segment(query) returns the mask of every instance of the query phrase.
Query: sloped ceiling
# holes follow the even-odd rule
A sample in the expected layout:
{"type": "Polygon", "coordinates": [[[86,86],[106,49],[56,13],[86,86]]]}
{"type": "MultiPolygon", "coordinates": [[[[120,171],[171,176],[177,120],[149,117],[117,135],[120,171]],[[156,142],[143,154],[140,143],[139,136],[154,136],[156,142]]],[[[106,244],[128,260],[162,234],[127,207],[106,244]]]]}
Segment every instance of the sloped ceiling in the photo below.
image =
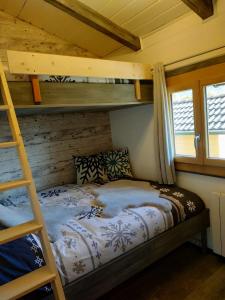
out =
{"type": "MultiPolygon", "coordinates": [[[[0,9],[5,11],[10,14],[34,25],[69,42],[88,50],[101,58],[120,48],[121,44],[70,16],[42,0],[0,0],[0,9]]],[[[79,0],[100,13],[122,27],[137,35],[144,37],[148,35],[155,30],[190,11],[180,0],[96,0],[79,0]]]]}
{"type": "Polygon", "coordinates": [[[130,31],[134,34],[144,37],[149,34],[154,30],[164,25],[178,17],[190,11],[184,3],[180,0],[129,0],[131,1],[123,0],[79,0],[87,5],[96,10],[101,14],[108,18],[112,21],[130,31]]]}

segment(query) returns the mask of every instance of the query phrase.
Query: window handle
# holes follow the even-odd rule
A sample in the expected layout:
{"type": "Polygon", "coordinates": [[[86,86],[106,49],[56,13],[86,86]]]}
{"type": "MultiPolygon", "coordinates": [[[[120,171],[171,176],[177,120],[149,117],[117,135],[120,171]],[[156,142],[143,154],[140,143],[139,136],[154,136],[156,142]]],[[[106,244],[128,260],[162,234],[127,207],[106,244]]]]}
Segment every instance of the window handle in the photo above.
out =
{"type": "Polygon", "coordinates": [[[194,146],[196,150],[198,149],[200,140],[200,134],[196,134],[194,138],[194,146]]]}

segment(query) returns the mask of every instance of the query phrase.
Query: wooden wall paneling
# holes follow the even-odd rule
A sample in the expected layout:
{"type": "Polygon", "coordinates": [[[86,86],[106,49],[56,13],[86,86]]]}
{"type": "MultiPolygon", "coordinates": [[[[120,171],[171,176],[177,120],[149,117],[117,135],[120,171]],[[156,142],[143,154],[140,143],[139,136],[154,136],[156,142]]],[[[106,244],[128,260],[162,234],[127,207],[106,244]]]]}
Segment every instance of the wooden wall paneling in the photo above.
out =
{"type": "Polygon", "coordinates": [[[33,96],[32,85],[30,81],[26,82],[20,81],[22,82],[8,82],[11,95],[14,105],[18,104],[18,103],[26,105],[33,104],[33,96]]]}
{"type": "Polygon", "coordinates": [[[4,0],[0,2],[0,9],[2,10],[10,13],[10,15],[15,16],[17,16],[23,7],[23,6],[25,2],[25,0],[10,0],[4,1],[4,0]]]}
{"type": "Polygon", "coordinates": [[[135,0],[130,1],[120,0],[102,0],[100,6],[99,0],[92,1],[88,0],[80,0],[85,4],[91,7],[96,10],[101,14],[108,18],[119,25],[129,30],[134,33],[135,31],[141,36],[148,34],[159,26],[165,25],[172,21],[173,22],[175,17],[179,17],[184,14],[190,11],[188,7],[185,4],[178,0],[135,0]]]}
{"type": "MultiPolygon", "coordinates": [[[[52,105],[59,109],[65,110],[67,105],[80,104],[80,106],[76,109],[90,109],[92,105],[97,106],[92,108],[101,110],[105,104],[105,109],[110,109],[110,103],[113,109],[115,105],[122,106],[139,104],[142,102],[153,102],[153,86],[152,82],[141,83],[140,88],[141,98],[137,101],[133,84],[116,84],[94,83],[66,83],[40,82],[40,87],[42,99],[42,105],[52,105]]],[[[30,81],[25,82],[21,81],[17,82],[13,81],[14,82],[9,82],[9,86],[13,101],[16,106],[20,105],[24,106],[33,105],[33,100],[32,85],[30,81]]],[[[37,108],[40,113],[42,108],[38,106],[37,108]]]]}
{"type": "Polygon", "coordinates": [[[64,40],[65,40],[71,44],[75,44],[84,49],[88,49],[92,53],[99,57],[103,57],[122,46],[121,44],[112,39],[108,37],[104,34],[100,32],[56,8],[48,3],[47,3],[42,0],[27,0],[25,5],[19,16],[19,18],[40,28],[43,28],[48,32],[64,40]],[[92,44],[90,40],[96,41],[92,44]]]}
{"type": "Polygon", "coordinates": [[[43,98],[43,103],[49,104],[64,103],[70,104],[71,103],[116,103],[136,101],[133,89],[131,84],[116,84],[80,83],[55,83],[41,82],[40,85],[43,98]]]}
{"type": "MultiPolygon", "coordinates": [[[[39,190],[55,185],[59,185],[65,183],[74,183],[76,178],[73,163],[72,155],[78,155],[91,154],[102,151],[112,149],[111,133],[108,113],[103,112],[93,113],[74,113],[32,116],[23,116],[19,117],[19,121],[27,152],[38,191],[39,190]]],[[[18,162],[14,153],[9,149],[2,149],[0,157],[0,166],[1,170],[0,177],[0,181],[14,179],[20,175],[18,162]]],[[[1,136],[7,135],[6,119],[0,117],[1,136]]],[[[22,193],[23,191],[16,190],[14,194],[12,190],[11,195],[22,193]]],[[[3,194],[4,197],[8,194],[3,194]]]]}
{"type": "Polygon", "coordinates": [[[116,61],[107,60],[90,58],[55,55],[17,51],[8,50],[7,53],[10,72],[14,74],[45,75],[79,76],[80,77],[99,77],[108,78],[141,79],[152,80],[151,64],[146,64],[136,63],[116,61]]]}
{"type": "Polygon", "coordinates": [[[70,15],[74,18],[79,20],[91,27],[105,34],[109,37],[132,49],[132,50],[137,51],[141,49],[141,42],[139,37],[134,35],[130,32],[114,23],[107,18],[100,14],[96,11],[85,5],[81,2],[76,0],[71,1],[51,0],[43,0],[52,5],[58,9],[70,15]]]}
{"type": "MultiPolygon", "coordinates": [[[[6,71],[8,68],[6,50],[32,51],[43,53],[55,53],[65,55],[80,56],[93,57],[97,57],[90,52],[79,47],[72,43],[68,42],[30,24],[1,11],[0,12],[0,59],[3,63],[6,71]]],[[[21,78],[24,82],[24,79],[29,80],[29,78],[20,74],[16,75],[12,75],[7,73],[8,80],[13,80],[14,77],[17,81],[21,78]]],[[[13,0],[13,4],[11,0],[11,6],[16,7],[15,1],[13,0]]]]}

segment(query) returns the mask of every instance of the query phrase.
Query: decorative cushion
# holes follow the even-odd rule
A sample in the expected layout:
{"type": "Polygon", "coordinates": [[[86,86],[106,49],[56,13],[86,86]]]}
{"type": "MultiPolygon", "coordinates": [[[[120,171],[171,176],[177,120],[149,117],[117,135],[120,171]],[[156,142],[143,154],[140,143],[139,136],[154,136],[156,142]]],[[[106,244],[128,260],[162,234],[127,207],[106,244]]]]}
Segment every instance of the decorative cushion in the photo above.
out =
{"type": "Polygon", "coordinates": [[[102,155],[91,155],[89,156],[84,156],[74,157],[75,166],[77,171],[77,183],[80,184],[84,184],[90,182],[94,182],[102,184],[108,181],[108,178],[106,173],[105,172],[102,162],[102,155]]]}
{"type": "Polygon", "coordinates": [[[124,148],[125,149],[110,151],[102,153],[103,160],[103,164],[106,171],[108,177],[110,181],[117,180],[123,178],[129,178],[133,177],[130,163],[128,149],[124,148]]]}
{"type": "MultiPolygon", "coordinates": [[[[45,264],[41,249],[35,239],[33,235],[28,235],[24,237],[8,243],[0,245],[0,286],[19,277],[27,273],[39,268],[45,264]]],[[[32,298],[30,298],[31,294],[23,299],[40,299],[48,294],[52,291],[50,285],[47,285],[32,293],[32,298]]],[[[3,229],[2,226],[0,229],[3,229]]]]}

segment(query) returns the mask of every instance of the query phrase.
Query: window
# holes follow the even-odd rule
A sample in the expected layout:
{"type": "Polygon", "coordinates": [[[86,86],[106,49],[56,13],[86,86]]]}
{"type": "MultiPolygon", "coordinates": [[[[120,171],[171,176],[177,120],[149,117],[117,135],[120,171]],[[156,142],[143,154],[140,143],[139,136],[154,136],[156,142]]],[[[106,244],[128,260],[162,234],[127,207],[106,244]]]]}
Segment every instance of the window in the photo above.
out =
{"type": "Polygon", "coordinates": [[[207,158],[214,158],[225,159],[225,83],[224,83],[211,84],[204,87],[204,92],[206,123],[207,135],[207,158]]]}
{"type": "Polygon", "coordinates": [[[174,143],[175,147],[175,152],[176,156],[196,157],[196,151],[194,146],[195,132],[194,117],[193,96],[193,92],[191,88],[187,90],[179,91],[171,93],[171,98],[173,118],[174,143]]]}
{"type": "Polygon", "coordinates": [[[175,163],[177,170],[187,171],[218,176],[225,176],[225,63],[217,65],[179,75],[168,78],[167,81],[173,125],[174,141],[175,163]]]}

